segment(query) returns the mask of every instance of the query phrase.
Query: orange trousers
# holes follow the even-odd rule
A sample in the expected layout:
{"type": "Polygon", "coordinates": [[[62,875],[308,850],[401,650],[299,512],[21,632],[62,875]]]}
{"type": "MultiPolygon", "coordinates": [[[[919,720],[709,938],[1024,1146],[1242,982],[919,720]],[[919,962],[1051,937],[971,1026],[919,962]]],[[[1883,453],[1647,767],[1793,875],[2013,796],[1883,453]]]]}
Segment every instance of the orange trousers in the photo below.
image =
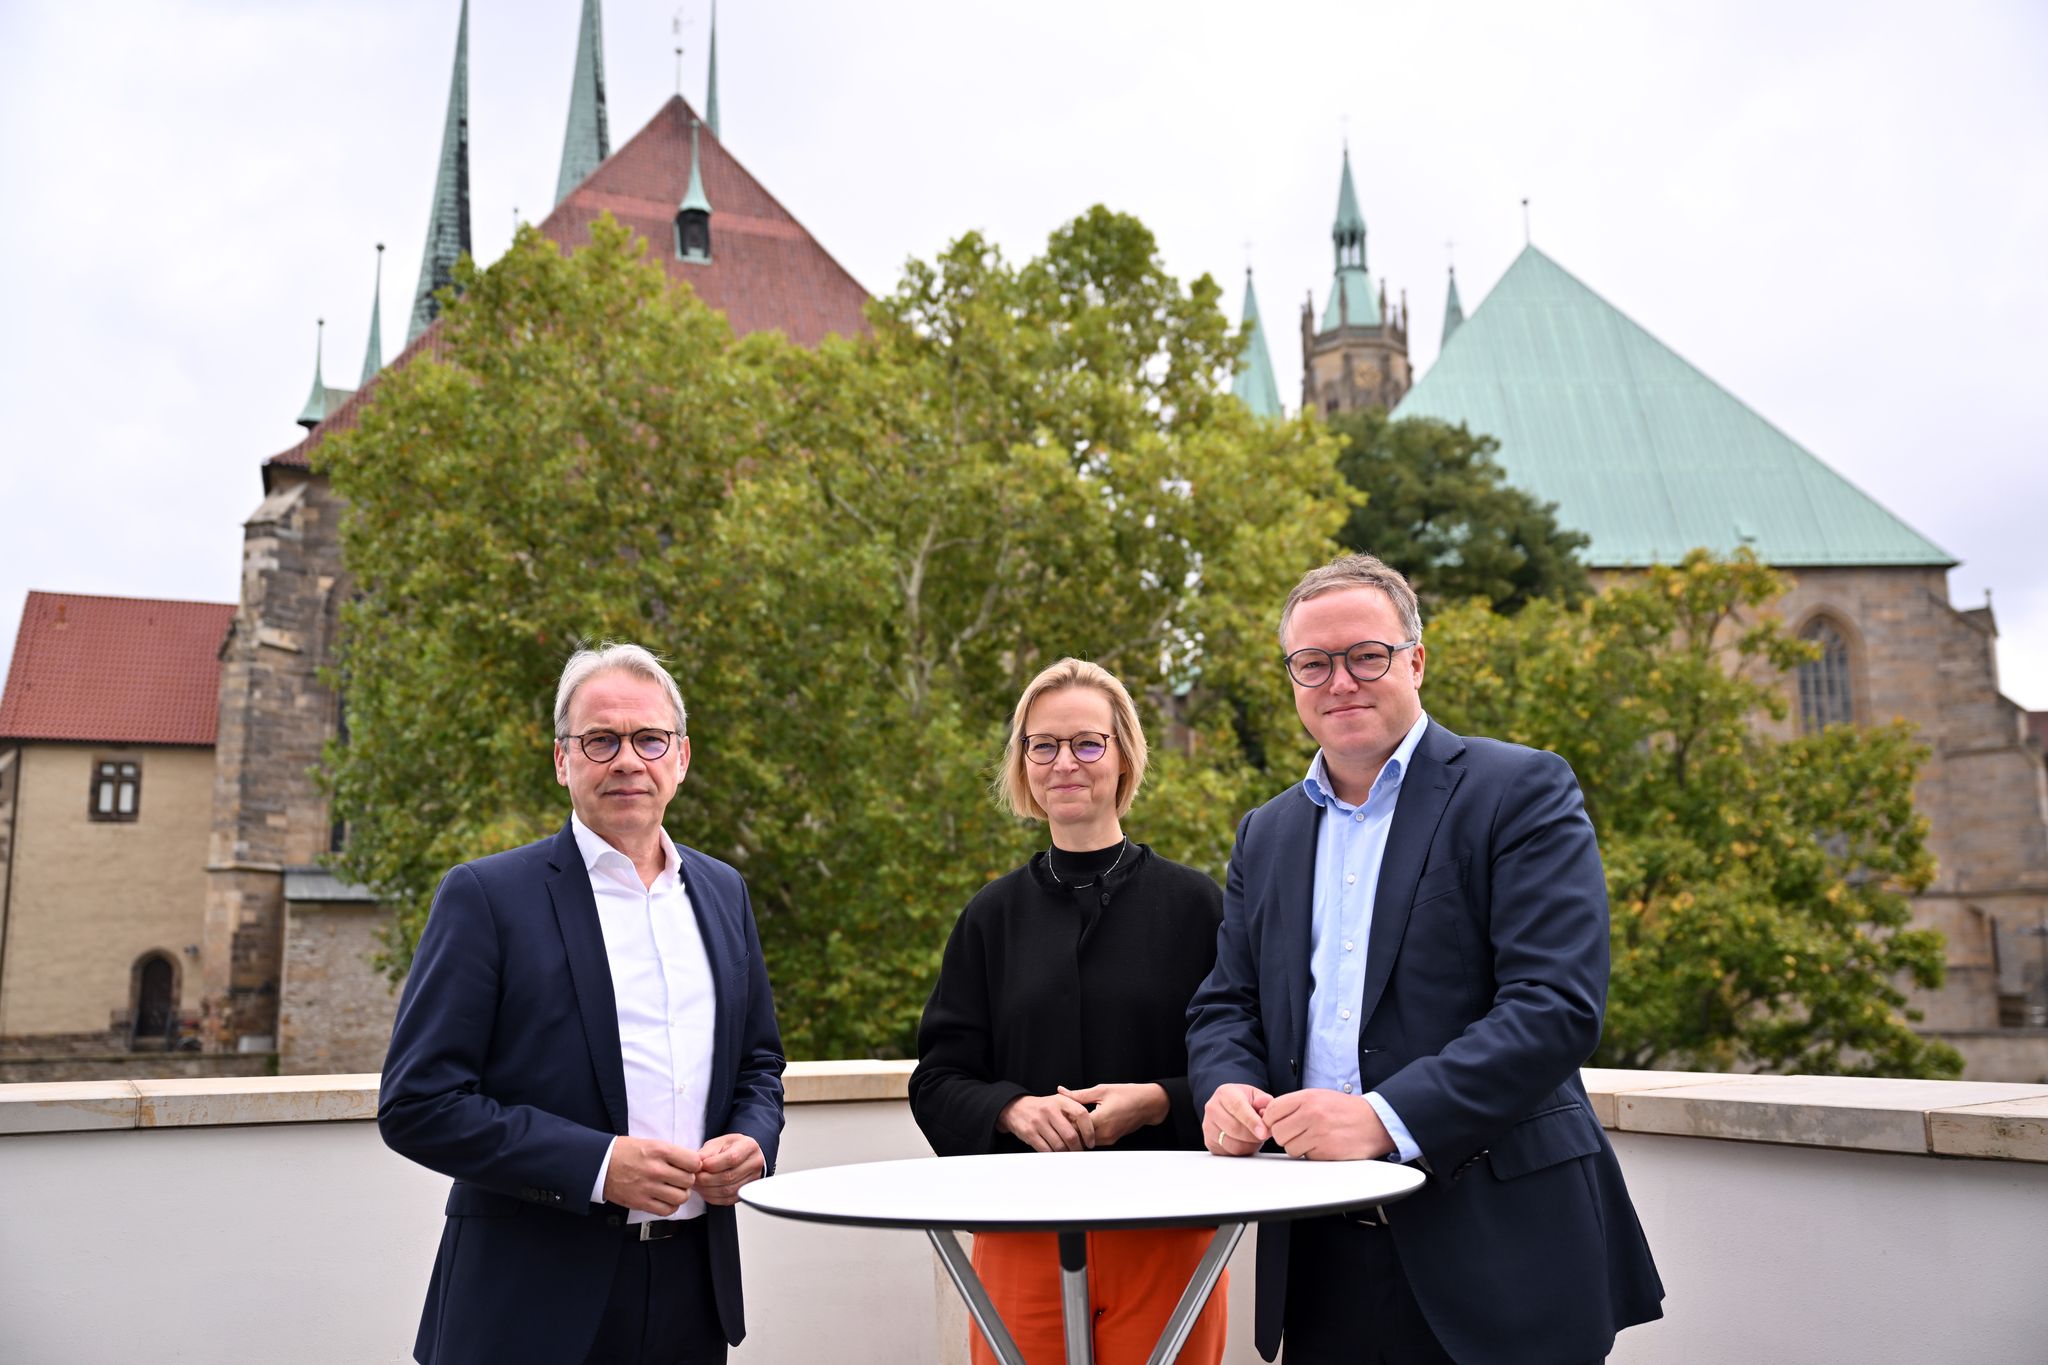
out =
{"type": "MultiPolygon", "coordinates": [[[[1093,1343],[1097,1365],[1144,1365],[1214,1233],[1210,1228],[1107,1230],[1087,1234],[1089,1295],[1094,1312],[1093,1343]]],[[[1064,1330],[1056,1233],[983,1233],[974,1237],[971,1262],[1028,1365],[1063,1365],[1064,1330]]],[[[1185,1365],[1219,1365],[1225,1348],[1227,1270],[1197,1320],[1179,1359],[1185,1365]]],[[[973,1365],[996,1365],[995,1357],[970,1319],[970,1343],[973,1365]]]]}

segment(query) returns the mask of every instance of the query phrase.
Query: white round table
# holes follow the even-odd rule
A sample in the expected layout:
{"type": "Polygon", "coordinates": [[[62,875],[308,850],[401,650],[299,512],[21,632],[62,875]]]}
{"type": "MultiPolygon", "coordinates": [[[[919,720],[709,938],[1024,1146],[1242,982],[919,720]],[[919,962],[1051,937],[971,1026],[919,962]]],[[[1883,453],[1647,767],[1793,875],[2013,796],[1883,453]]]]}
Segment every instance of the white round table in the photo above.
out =
{"type": "Polygon", "coordinates": [[[1103,1151],[1076,1153],[1021,1153],[905,1160],[819,1168],[770,1177],[741,1187],[740,1200],[765,1213],[804,1221],[925,1230],[994,1354],[1008,1365],[1025,1364],[960,1246],[954,1231],[1052,1231],[1059,1234],[1067,1361],[1072,1365],[1093,1362],[1086,1280],[1086,1232],[1114,1228],[1215,1226],[1217,1232],[1163,1330],[1151,1365],[1175,1360],[1247,1224],[1300,1218],[1392,1203],[1418,1189],[1425,1177],[1409,1167],[1383,1161],[1315,1162],[1270,1155],[1230,1159],[1199,1152],[1103,1151]]]}

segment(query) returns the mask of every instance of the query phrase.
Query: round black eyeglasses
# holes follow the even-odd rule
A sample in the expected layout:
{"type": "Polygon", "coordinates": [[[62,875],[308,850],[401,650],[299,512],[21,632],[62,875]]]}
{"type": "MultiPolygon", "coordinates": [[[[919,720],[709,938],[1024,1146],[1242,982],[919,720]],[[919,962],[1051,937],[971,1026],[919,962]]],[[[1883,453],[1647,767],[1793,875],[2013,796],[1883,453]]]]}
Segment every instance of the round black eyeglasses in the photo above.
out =
{"type": "Polygon", "coordinates": [[[1097,762],[1107,753],[1112,736],[1095,732],[1080,732],[1070,736],[1055,736],[1047,734],[1029,734],[1024,737],[1024,752],[1027,759],[1036,765],[1048,765],[1054,762],[1062,744],[1066,744],[1076,761],[1086,764],[1097,762]]]}
{"type": "MultiPolygon", "coordinates": [[[[600,729],[588,731],[580,735],[558,735],[558,743],[578,745],[587,760],[597,763],[612,762],[621,751],[624,738],[618,733],[600,729]]],[[[665,756],[673,739],[681,737],[679,732],[657,729],[640,729],[631,733],[630,740],[634,752],[642,761],[653,762],[665,756]]]]}
{"type": "Polygon", "coordinates": [[[1374,641],[1360,641],[1340,653],[1309,647],[1289,653],[1283,661],[1290,676],[1298,685],[1308,688],[1318,688],[1328,683],[1335,675],[1336,661],[1341,658],[1352,678],[1362,684],[1377,681],[1389,672],[1396,652],[1417,646],[1419,641],[1413,640],[1396,644],[1374,641]]]}

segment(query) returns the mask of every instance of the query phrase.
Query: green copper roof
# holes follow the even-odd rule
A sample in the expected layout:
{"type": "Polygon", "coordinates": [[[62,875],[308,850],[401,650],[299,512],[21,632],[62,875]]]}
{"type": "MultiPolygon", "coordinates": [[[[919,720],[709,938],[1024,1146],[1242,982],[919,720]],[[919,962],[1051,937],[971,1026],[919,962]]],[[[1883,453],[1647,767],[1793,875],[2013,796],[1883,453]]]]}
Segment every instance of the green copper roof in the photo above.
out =
{"type": "Polygon", "coordinates": [[[1251,276],[1251,270],[1247,268],[1242,324],[1244,339],[1232,385],[1232,391],[1257,418],[1272,418],[1282,416],[1282,409],[1251,276]]]}
{"type": "Polygon", "coordinates": [[[434,294],[452,283],[456,262],[471,251],[469,200],[469,163],[467,139],[467,26],[468,0],[463,0],[441,151],[424,252],[407,336],[408,344],[427,328],[439,311],[434,294]]]}
{"type": "Polygon", "coordinates": [[[381,367],[381,268],[384,244],[377,243],[376,283],[373,293],[373,307],[363,367],[359,385],[367,385],[381,367]]]}
{"type": "MultiPolygon", "coordinates": [[[[1347,145],[1344,151],[1337,212],[1332,231],[1333,238],[1341,247],[1349,238],[1356,237],[1362,247],[1366,226],[1356,194],[1347,145]]],[[[1365,264],[1361,258],[1359,265],[1365,264]]]]}
{"type": "Polygon", "coordinates": [[[1334,275],[1320,330],[1326,333],[1340,326],[1378,326],[1383,320],[1367,267],[1366,249],[1367,229],[1356,194],[1347,146],[1344,150],[1337,212],[1332,229],[1334,256],[1334,275]]]}
{"type": "Polygon", "coordinates": [[[1333,281],[1329,298],[1322,316],[1320,330],[1327,333],[1341,325],[1360,326],[1377,326],[1382,321],[1377,299],[1369,274],[1361,268],[1347,267],[1338,270],[1333,281]]]}
{"type": "Polygon", "coordinates": [[[1455,278],[1455,268],[1450,266],[1447,299],[1441,342],[1446,345],[1464,321],[1464,313],[1455,278]]]}
{"type": "Polygon", "coordinates": [[[331,388],[325,385],[322,372],[322,353],[324,345],[324,318],[316,321],[316,369],[310,392],[297,423],[309,429],[317,426],[332,413],[352,394],[352,390],[331,388]]]}
{"type": "Polygon", "coordinates": [[[1423,416],[1461,423],[1500,439],[1499,459],[1512,483],[1557,505],[1559,521],[1592,537],[1585,559],[1598,568],[1674,562],[1695,546],[1726,554],[1746,545],[1775,566],[1953,565],[1954,558],[1917,533],[1532,246],[1526,248],[1394,412],[1396,418],[1423,416]]]}
{"type": "Polygon", "coordinates": [[[706,108],[705,119],[715,136],[721,139],[718,92],[716,37],[716,0],[713,0],[711,12],[706,108]]]}
{"type": "Polygon", "coordinates": [[[600,0],[584,0],[579,26],[568,118],[555,198],[558,204],[609,155],[609,149],[600,0]]]}
{"type": "Polygon", "coordinates": [[[713,209],[704,191],[700,170],[701,160],[699,153],[699,121],[692,119],[692,156],[689,179],[685,195],[679,206],[678,212],[698,210],[710,215],[713,209]]]}

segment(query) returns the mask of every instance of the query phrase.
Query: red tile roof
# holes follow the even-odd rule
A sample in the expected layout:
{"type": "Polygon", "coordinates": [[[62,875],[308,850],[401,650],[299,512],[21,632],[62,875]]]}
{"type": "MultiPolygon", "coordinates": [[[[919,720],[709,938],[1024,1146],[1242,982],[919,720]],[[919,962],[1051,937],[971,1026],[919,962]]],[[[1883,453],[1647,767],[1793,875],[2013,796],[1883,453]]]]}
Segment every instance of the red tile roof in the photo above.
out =
{"type": "Polygon", "coordinates": [[[215,743],[220,650],[237,609],[230,604],[32,592],[28,595],[0,708],[0,739],[211,746],[215,743]]]}
{"type": "MultiPolygon", "coordinates": [[[[855,335],[865,332],[866,291],[704,126],[699,129],[704,189],[711,204],[711,262],[689,265],[675,258],[671,225],[689,182],[692,110],[680,96],[673,96],[647,125],[592,172],[539,226],[543,233],[570,251],[587,243],[592,223],[605,211],[645,239],[672,279],[688,283],[706,303],[725,314],[736,335],[775,329],[802,345],[815,346],[828,334],[855,335]]],[[[354,427],[359,409],[374,389],[374,378],[296,445],[272,458],[271,464],[308,468],[310,451],[329,434],[354,427]]],[[[422,348],[441,354],[438,323],[407,347],[387,368],[404,365],[422,348]]]]}

